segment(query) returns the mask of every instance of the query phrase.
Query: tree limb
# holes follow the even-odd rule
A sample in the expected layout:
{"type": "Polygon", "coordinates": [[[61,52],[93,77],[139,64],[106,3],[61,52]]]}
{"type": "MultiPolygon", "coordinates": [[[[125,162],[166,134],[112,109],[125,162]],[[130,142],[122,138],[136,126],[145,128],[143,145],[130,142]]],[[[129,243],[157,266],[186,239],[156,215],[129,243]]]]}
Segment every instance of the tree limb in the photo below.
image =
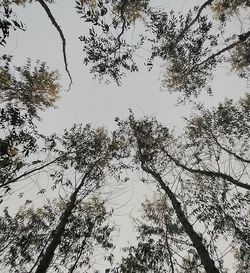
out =
{"type": "Polygon", "coordinates": [[[206,63],[207,63],[213,59],[214,59],[220,55],[241,44],[245,41],[250,37],[250,31],[247,32],[240,35],[239,36],[239,40],[227,46],[213,54],[206,59],[195,65],[186,73],[185,74],[184,76],[188,75],[194,71],[196,69],[202,65],[206,63]]]}
{"type": "Polygon", "coordinates": [[[184,35],[196,22],[200,17],[201,14],[204,9],[209,5],[211,5],[214,0],[208,0],[202,4],[197,13],[195,18],[189,23],[191,24],[186,25],[182,31],[178,36],[176,42],[177,43],[182,39],[184,35]]]}
{"type": "Polygon", "coordinates": [[[170,265],[172,273],[175,273],[173,261],[172,256],[172,254],[168,240],[168,228],[166,220],[166,217],[164,217],[164,222],[166,230],[165,233],[166,239],[165,237],[166,241],[165,239],[166,243],[166,245],[169,256],[170,265]]]}
{"type": "Polygon", "coordinates": [[[121,13],[122,25],[122,29],[117,38],[117,44],[115,48],[114,47],[114,52],[115,52],[120,49],[122,42],[121,43],[121,38],[125,31],[126,25],[126,19],[124,15],[125,8],[128,1],[129,0],[124,0],[121,7],[121,13]]]}
{"type": "Polygon", "coordinates": [[[187,171],[191,173],[195,173],[207,176],[208,177],[215,177],[224,179],[230,182],[236,186],[240,187],[247,190],[250,190],[250,185],[239,181],[235,179],[231,176],[227,174],[219,172],[210,171],[198,169],[194,169],[187,166],[178,161],[177,159],[172,156],[163,148],[160,149],[174,162],[176,166],[180,167],[187,171]]]}
{"type": "Polygon", "coordinates": [[[246,163],[250,163],[250,160],[242,157],[242,156],[239,155],[230,150],[225,147],[214,137],[216,144],[223,150],[229,154],[233,156],[240,161],[246,163]]]}
{"type": "Polygon", "coordinates": [[[45,164],[40,166],[40,167],[33,169],[29,171],[25,172],[17,177],[16,177],[13,179],[1,184],[0,187],[1,188],[3,188],[7,186],[12,183],[16,182],[22,178],[23,178],[33,173],[43,169],[48,166],[52,164],[57,161],[57,160],[61,158],[62,157],[59,157],[45,164]]]}
{"type": "Polygon", "coordinates": [[[70,80],[69,87],[67,91],[69,91],[71,88],[73,81],[72,82],[72,77],[69,71],[68,67],[66,51],[66,40],[64,36],[63,32],[61,28],[58,24],[56,20],[50,10],[46,3],[42,0],[38,0],[38,1],[41,5],[47,14],[53,25],[55,27],[59,34],[61,38],[62,42],[62,50],[64,62],[65,69],[70,80]]]}

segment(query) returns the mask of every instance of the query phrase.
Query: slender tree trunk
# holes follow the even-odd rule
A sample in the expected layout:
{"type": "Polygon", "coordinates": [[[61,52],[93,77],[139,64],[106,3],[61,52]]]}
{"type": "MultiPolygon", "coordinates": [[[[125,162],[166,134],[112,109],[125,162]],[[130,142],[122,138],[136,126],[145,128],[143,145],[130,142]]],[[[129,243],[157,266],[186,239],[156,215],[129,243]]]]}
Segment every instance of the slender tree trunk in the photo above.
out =
{"type": "Polygon", "coordinates": [[[158,173],[154,171],[149,169],[142,163],[141,168],[146,172],[152,176],[160,185],[171,201],[172,205],[174,209],[178,219],[181,223],[184,229],[184,230],[191,240],[200,258],[201,262],[204,267],[206,272],[209,273],[220,273],[218,269],[216,267],[214,262],[202,241],[202,237],[197,234],[188,220],[185,215],[181,207],[180,203],[177,199],[175,195],[171,190],[164,182],[161,177],[158,173]]]}
{"type": "Polygon", "coordinates": [[[80,184],[71,195],[70,200],[67,204],[65,211],[61,214],[60,220],[56,228],[52,234],[52,239],[40,261],[35,273],[46,273],[49,267],[54,256],[56,250],[60,243],[65,230],[65,227],[68,222],[69,218],[71,215],[76,203],[77,196],[82,187],[84,186],[86,178],[87,178],[93,168],[92,166],[89,171],[85,173],[84,177],[82,179],[80,184]]]}
{"type": "Polygon", "coordinates": [[[166,231],[165,234],[166,238],[165,242],[166,240],[167,251],[168,249],[169,258],[171,270],[172,273],[175,273],[173,261],[172,256],[172,254],[168,240],[168,228],[166,220],[166,217],[164,217],[164,219],[166,231]]]}

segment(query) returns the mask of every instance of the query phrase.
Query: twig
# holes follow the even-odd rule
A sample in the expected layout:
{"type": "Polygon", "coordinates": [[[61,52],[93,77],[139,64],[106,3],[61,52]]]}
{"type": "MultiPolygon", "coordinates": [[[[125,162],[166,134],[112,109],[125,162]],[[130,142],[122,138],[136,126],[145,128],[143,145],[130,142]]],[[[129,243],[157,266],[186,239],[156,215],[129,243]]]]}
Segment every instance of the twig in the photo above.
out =
{"type": "Polygon", "coordinates": [[[47,14],[53,25],[55,27],[59,34],[61,38],[62,42],[62,50],[64,62],[65,69],[67,73],[70,80],[69,87],[67,90],[68,91],[70,90],[73,82],[72,79],[72,77],[69,71],[68,67],[66,51],[66,40],[64,36],[63,32],[61,28],[58,24],[56,20],[50,10],[46,3],[45,4],[44,0],[38,0],[38,1],[41,5],[47,14]]]}
{"type": "Polygon", "coordinates": [[[120,49],[121,45],[122,45],[121,38],[125,31],[126,25],[126,19],[124,15],[125,8],[128,1],[129,0],[124,0],[121,7],[121,18],[123,23],[122,24],[122,29],[117,38],[117,42],[118,42],[114,50],[114,52],[115,52],[120,49]]]}

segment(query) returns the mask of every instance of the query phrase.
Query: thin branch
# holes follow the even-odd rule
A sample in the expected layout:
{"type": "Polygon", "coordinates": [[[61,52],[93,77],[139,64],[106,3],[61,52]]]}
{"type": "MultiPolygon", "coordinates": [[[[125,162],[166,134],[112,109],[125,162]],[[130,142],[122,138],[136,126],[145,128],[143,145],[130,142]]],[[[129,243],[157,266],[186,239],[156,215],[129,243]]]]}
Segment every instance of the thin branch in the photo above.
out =
{"type": "Polygon", "coordinates": [[[200,17],[200,16],[202,12],[207,6],[211,5],[214,0],[208,0],[202,4],[197,13],[195,18],[189,23],[191,24],[186,25],[184,29],[182,31],[178,36],[176,42],[177,43],[182,39],[184,35],[196,22],[200,17]]]}
{"type": "Polygon", "coordinates": [[[175,273],[173,261],[172,256],[172,254],[168,240],[168,228],[166,218],[165,216],[164,219],[166,230],[165,234],[166,236],[166,246],[168,251],[170,263],[172,273],[175,273]]]}
{"type": "Polygon", "coordinates": [[[215,137],[214,137],[216,144],[223,150],[229,154],[233,156],[240,161],[246,163],[250,163],[250,160],[248,159],[246,159],[242,157],[230,150],[225,147],[220,143],[219,142],[215,137]]]}
{"type": "Polygon", "coordinates": [[[240,35],[239,36],[239,40],[227,46],[213,54],[206,59],[199,63],[193,66],[185,75],[189,75],[191,73],[196,69],[206,63],[207,63],[213,59],[214,59],[220,55],[228,51],[241,44],[245,41],[250,37],[250,31],[247,32],[240,35]]]}
{"type": "Polygon", "coordinates": [[[86,234],[85,233],[85,238],[83,240],[81,245],[80,250],[76,259],[73,265],[69,270],[68,273],[73,273],[77,267],[77,265],[83,253],[84,249],[86,245],[87,239],[90,238],[91,235],[94,228],[94,224],[92,222],[91,224],[88,228],[88,230],[86,234]]]}
{"type": "Polygon", "coordinates": [[[70,90],[73,82],[72,79],[72,77],[69,71],[68,67],[66,51],[66,41],[65,37],[61,28],[58,24],[56,20],[50,10],[46,3],[42,0],[38,0],[38,1],[41,5],[47,14],[53,25],[55,27],[59,34],[61,38],[62,42],[62,50],[64,62],[65,69],[67,73],[70,80],[69,87],[67,90],[68,91],[70,90]]]}
{"type": "Polygon", "coordinates": [[[19,176],[13,179],[1,184],[0,187],[1,188],[5,187],[12,183],[16,182],[22,178],[23,178],[33,173],[43,169],[48,166],[52,164],[57,161],[57,160],[61,158],[61,156],[57,158],[43,165],[42,165],[39,167],[26,172],[25,172],[19,176]]]}
{"type": "Polygon", "coordinates": [[[162,151],[174,162],[176,166],[180,167],[187,171],[191,173],[195,173],[207,176],[208,177],[215,177],[224,179],[230,182],[236,186],[243,188],[247,190],[250,190],[250,185],[239,181],[235,179],[231,176],[227,174],[221,172],[207,171],[208,170],[194,169],[189,167],[183,164],[175,158],[168,153],[164,148],[161,148],[162,151]]]}
{"type": "Polygon", "coordinates": [[[126,19],[124,15],[125,8],[128,1],[129,0],[124,0],[121,7],[121,18],[123,23],[122,24],[122,29],[117,38],[117,42],[118,42],[116,46],[113,51],[115,52],[121,48],[122,41],[121,43],[121,38],[125,31],[126,27],[126,19]]]}

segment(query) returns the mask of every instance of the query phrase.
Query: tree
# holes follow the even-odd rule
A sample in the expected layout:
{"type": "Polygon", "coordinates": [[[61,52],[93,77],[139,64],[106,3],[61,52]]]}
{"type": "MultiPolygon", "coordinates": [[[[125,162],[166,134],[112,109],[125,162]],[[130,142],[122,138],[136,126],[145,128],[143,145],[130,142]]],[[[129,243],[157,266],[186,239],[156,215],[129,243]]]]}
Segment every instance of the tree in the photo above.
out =
{"type": "Polygon", "coordinates": [[[187,119],[186,135],[186,144],[184,149],[186,154],[192,149],[195,150],[195,162],[193,162],[187,167],[188,164],[185,164],[187,168],[194,172],[202,174],[203,173],[195,170],[195,166],[203,170],[205,175],[216,176],[220,177],[240,188],[250,190],[247,175],[247,167],[250,162],[249,159],[249,136],[250,121],[249,117],[250,109],[250,104],[249,95],[247,94],[244,98],[240,99],[238,103],[234,103],[231,99],[226,99],[224,103],[220,103],[217,109],[208,110],[203,107],[199,107],[200,114],[192,116],[190,119],[187,119]],[[229,163],[239,172],[233,174],[231,171],[227,171],[229,163]],[[189,166],[193,163],[193,167],[189,166]],[[211,168],[208,166],[211,164],[211,168]]]}
{"type": "Polygon", "coordinates": [[[137,238],[138,244],[135,246],[130,246],[124,249],[124,253],[125,255],[116,271],[125,273],[126,272],[197,272],[203,272],[201,266],[198,262],[199,260],[193,246],[180,223],[175,216],[174,210],[169,203],[166,196],[158,194],[158,195],[149,200],[147,199],[142,205],[142,213],[141,218],[135,220],[136,228],[138,234],[137,238]]]}
{"type": "MultiPolygon", "coordinates": [[[[114,247],[108,240],[110,234],[113,229],[108,225],[101,226],[109,215],[103,207],[103,202],[96,197],[86,203],[81,203],[87,198],[98,191],[103,185],[107,176],[112,174],[115,171],[119,173],[120,168],[116,159],[119,146],[116,142],[114,138],[110,138],[107,133],[103,128],[91,129],[90,125],[82,126],[75,125],[70,130],[66,130],[62,137],[53,136],[47,139],[48,149],[55,154],[56,160],[53,162],[54,166],[50,173],[53,182],[51,186],[53,190],[62,189],[66,194],[58,204],[58,208],[54,212],[50,204],[38,210],[21,210],[16,217],[12,218],[7,213],[3,222],[3,230],[2,241],[6,246],[3,250],[9,249],[5,257],[10,257],[3,260],[2,263],[11,267],[12,270],[21,270],[25,272],[49,272],[51,267],[60,270],[58,263],[67,268],[68,267],[69,272],[73,272],[80,266],[90,266],[90,260],[89,256],[92,252],[93,240],[97,241],[105,250],[114,247]],[[25,217],[30,217],[35,221],[19,227],[18,223],[14,234],[6,238],[4,235],[8,231],[5,222],[9,219],[12,226],[17,222],[25,222],[25,217]],[[18,232],[24,232],[23,241],[27,235],[27,240],[19,247],[15,248],[15,241],[12,245],[12,240],[18,232]],[[42,220],[44,216],[46,218],[45,225],[42,220]],[[33,252],[39,244],[34,257],[33,252]],[[39,245],[43,240],[45,244],[39,245]],[[88,238],[89,243],[85,242],[88,238]],[[32,237],[28,236],[33,233],[32,237]],[[16,263],[12,261],[16,259],[16,263]]],[[[39,193],[43,193],[47,190],[43,189],[39,193]]]]}
{"type": "MultiPolygon", "coordinates": [[[[120,130],[116,133],[121,136],[126,143],[135,164],[151,177],[165,194],[171,204],[177,219],[186,235],[191,242],[206,272],[219,272],[219,268],[223,268],[223,260],[216,258],[215,253],[219,240],[231,238],[229,246],[237,257],[242,256],[242,262],[247,260],[249,248],[249,213],[248,209],[249,201],[249,181],[248,177],[249,143],[249,97],[248,95],[237,103],[227,100],[219,105],[218,109],[208,110],[200,108],[201,114],[188,119],[183,135],[176,136],[174,132],[159,123],[153,118],[145,118],[137,121],[132,113],[127,121],[117,120],[120,130]],[[202,235],[195,230],[203,230],[202,235]],[[214,262],[216,259],[216,268],[214,262]]],[[[141,264],[145,265],[141,256],[141,264]]],[[[156,249],[150,249],[154,254],[156,249]]]]}
{"type": "MultiPolygon", "coordinates": [[[[57,223],[61,221],[61,217],[67,206],[67,200],[54,200],[49,202],[41,208],[20,208],[14,217],[11,217],[6,207],[4,211],[4,216],[0,218],[1,234],[0,232],[1,250],[1,258],[0,262],[2,270],[6,270],[8,268],[10,272],[35,272],[36,267],[45,254],[46,248],[53,239],[56,229],[57,223]]],[[[77,268],[86,267],[90,269],[95,248],[100,247],[105,251],[112,249],[113,247],[110,236],[114,227],[109,224],[108,220],[111,214],[105,207],[103,201],[99,198],[94,196],[84,201],[80,200],[74,206],[74,210],[67,221],[63,235],[60,239],[59,245],[50,263],[46,272],[76,272],[77,268]]]]}
{"type": "Polygon", "coordinates": [[[14,67],[11,66],[11,56],[3,55],[0,60],[1,61],[0,74],[1,81],[0,86],[1,93],[0,98],[0,102],[4,103],[8,102],[18,106],[32,116],[38,117],[38,111],[44,111],[46,108],[53,107],[59,96],[60,87],[59,82],[59,75],[57,71],[50,71],[48,67],[45,62],[36,61],[36,66],[33,67],[30,58],[24,66],[14,67]]]}
{"type": "Polygon", "coordinates": [[[204,266],[206,273],[219,272],[212,258],[203,241],[203,237],[194,230],[193,226],[187,217],[177,196],[171,189],[167,182],[163,177],[164,170],[169,162],[164,161],[164,157],[160,156],[159,149],[160,145],[162,145],[164,140],[169,137],[169,133],[168,129],[157,125],[157,122],[147,120],[137,121],[132,114],[128,121],[121,124],[121,132],[126,132],[130,146],[133,150],[134,163],[138,164],[144,172],[153,177],[160,189],[162,189],[169,199],[175,212],[177,219],[181,224],[185,232],[189,237],[197,252],[203,266],[204,266]]]}
{"type": "Polygon", "coordinates": [[[11,63],[11,57],[5,55],[0,58],[0,98],[1,108],[0,117],[2,134],[0,140],[0,177],[1,179],[0,188],[4,188],[5,191],[9,191],[11,183],[17,181],[17,177],[20,175],[20,171],[26,168],[32,168],[38,163],[42,163],[35,159],[29,162],[30,155],[35,153],[38,150],[37,141],[43,137],[37,132],[35,121],[40,120],[39,115],[39,111],[44,111],[46,108],[54,106],[56,101],[59,97],[60,86],[58,82],[58,73],[55,71],[50,71],[46,64],[38,61],[33,69],[30,59],[25,66],[12,68],[11,63]]]}
{"type": "MultiPolygon", "coordinates": [[[[249,42],[250,32],[242,19],[241,23],[246,27],[246,32],[243,28],[238,29],[232,34],[230,30],[230,20],[235,14],[240,18],[249,7],[249,1],[245,0],[241,1],[225,1],[207,0],[199,6],[194,6],[185,14],[151,8],[149,1],[132,1],[128,0],[118,1],[99,1],[97,6],[89,6],[87,1],[78,1],[76,7],[82,18],[91,25],[89,31],[89,36],[81,36],[80,39],[83,43],[83,48],[86,55],[84,59],[85,64],[92,64],[91,72],[102,80],[106,76],[113,79],[119,84],[124,71],[138,71],[134,56],[135,50],[139,54],[142,44],[149,43],[150,51],[147,64],[151,70],[154,58],[159,58],[165,66],[163,84],[171,92],[182,92],[181,100],[198,95],[204,88],[211,94],[209,83],[213,78],[215,69],[222,63],[231,63],[231,67],[240,77],[247,78],[249,66],[249,42]],[[132,25],[139,21],[145,23],[145,31],[138,36],[138,42],[133,45],[127,37],[127,33],[132,25]]],[[[146,58],[145,54],[141,54],[146,58]]]]}

